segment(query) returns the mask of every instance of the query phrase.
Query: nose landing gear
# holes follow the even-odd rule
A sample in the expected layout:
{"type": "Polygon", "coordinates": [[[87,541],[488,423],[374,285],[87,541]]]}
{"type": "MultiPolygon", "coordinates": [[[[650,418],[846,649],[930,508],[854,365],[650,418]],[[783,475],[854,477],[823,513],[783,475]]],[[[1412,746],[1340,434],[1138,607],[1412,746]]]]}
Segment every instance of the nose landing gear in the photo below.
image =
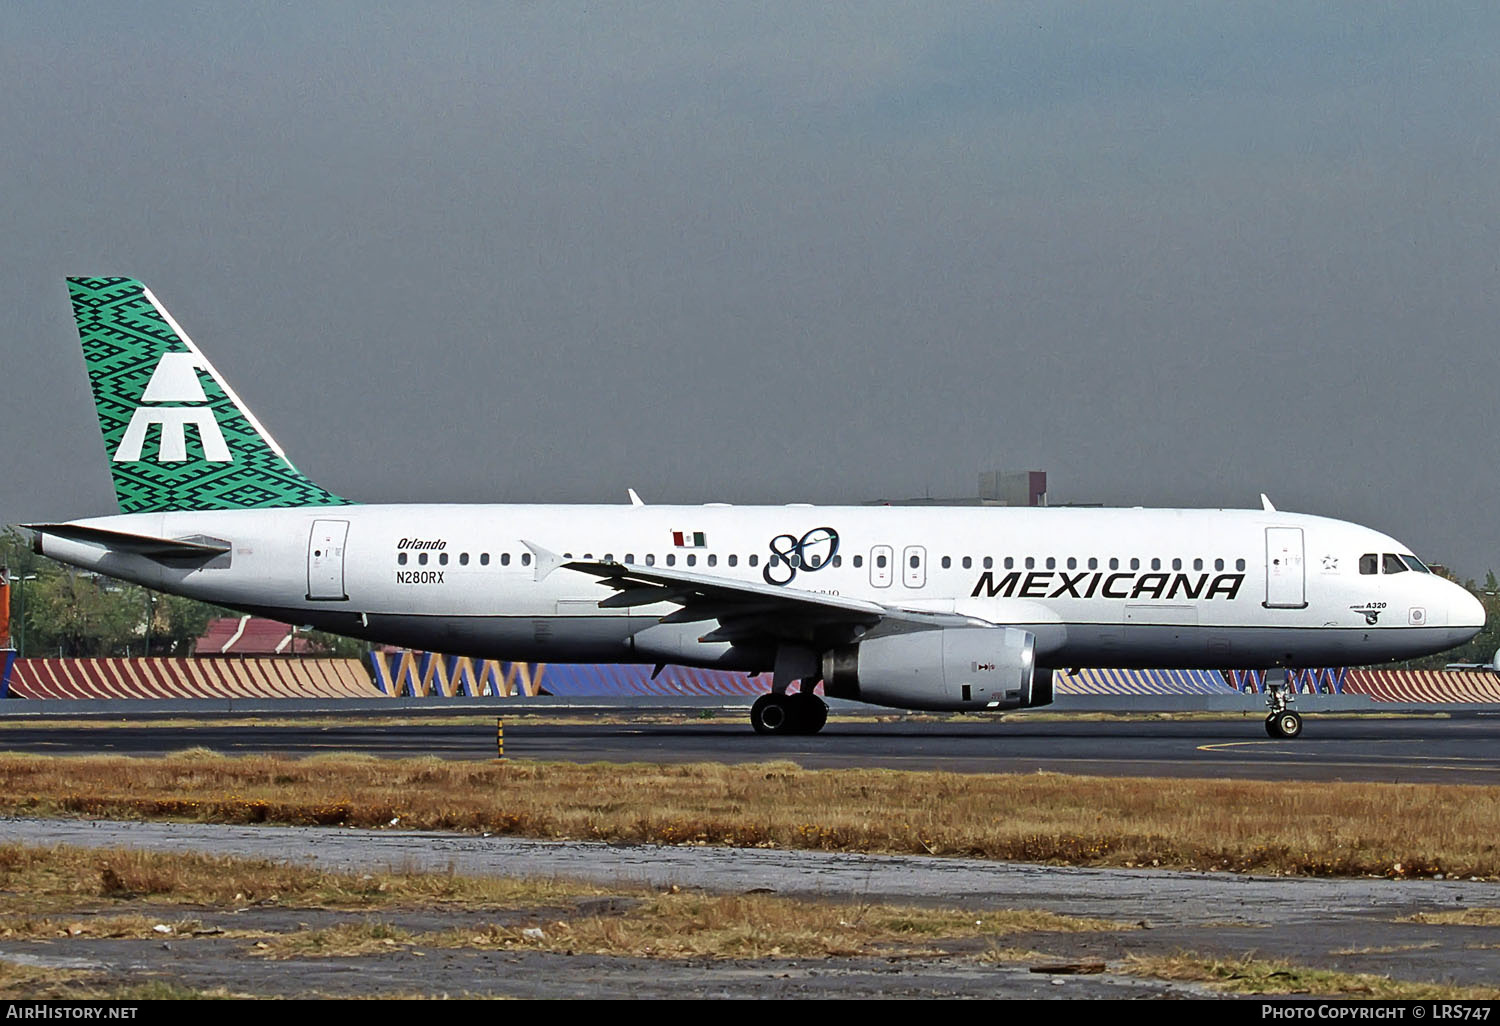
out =
{"type": "Polygon", "coordinates": [[[1294,739],[1301,735],[1303,724],[1301,715],[1288,707],[1293,697],[1288,686],[1283,672],[1279,681],[1273,681],[1268,671],[1266,678],[1267,703],[1270,712],[1265,721],[1265,728],[1269,737],[1284,739],[1294,739]]]}

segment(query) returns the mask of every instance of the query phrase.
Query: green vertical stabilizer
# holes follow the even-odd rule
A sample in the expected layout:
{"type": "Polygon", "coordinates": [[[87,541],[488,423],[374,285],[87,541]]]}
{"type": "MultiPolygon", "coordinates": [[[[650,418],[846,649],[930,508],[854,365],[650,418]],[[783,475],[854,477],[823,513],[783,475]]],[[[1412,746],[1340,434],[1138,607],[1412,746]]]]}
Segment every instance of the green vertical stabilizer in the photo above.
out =
{"type": "Polygon", "coordinates": [[[121,513],[349,505],[301,475],[147,288],[134,279],[69,277],[68,285],[121,513]]]}

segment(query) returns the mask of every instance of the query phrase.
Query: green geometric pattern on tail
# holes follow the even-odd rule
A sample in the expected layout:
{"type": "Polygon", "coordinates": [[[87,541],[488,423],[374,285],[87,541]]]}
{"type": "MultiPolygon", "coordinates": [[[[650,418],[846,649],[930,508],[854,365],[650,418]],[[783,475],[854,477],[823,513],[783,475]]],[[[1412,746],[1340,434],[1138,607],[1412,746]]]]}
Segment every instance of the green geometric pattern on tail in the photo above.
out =
{"type": "Polygon", "coordinates": [[[208,460],[202,432],[182,431],[187,458],[168,462],[162,448],[164,424],[151,425],[140,459],[118,462],[114,459],[163,354],[192,352],[148,298],[140,281],[121,277],[99,278],[69,277],[68,285],[120,509],[124,513],[176,510],[205,510],[350,505],[306,478],[259,433],[213,375],[202,369],[195,374],[205,399],[173,402],[174,407],[208,407],[229,451],[229,459],[208,460]]]}

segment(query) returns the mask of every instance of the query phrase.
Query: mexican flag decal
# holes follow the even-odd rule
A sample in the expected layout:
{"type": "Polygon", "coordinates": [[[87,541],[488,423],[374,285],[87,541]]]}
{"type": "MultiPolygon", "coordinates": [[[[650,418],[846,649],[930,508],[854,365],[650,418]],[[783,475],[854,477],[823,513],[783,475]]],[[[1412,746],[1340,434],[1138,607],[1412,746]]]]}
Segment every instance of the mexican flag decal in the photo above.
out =
{"type": "Polygon", "coordinates": [[[674,546],[681,548],[703,548],[707,545],[705,532],[679,531],[672,531],[674,546]]]}

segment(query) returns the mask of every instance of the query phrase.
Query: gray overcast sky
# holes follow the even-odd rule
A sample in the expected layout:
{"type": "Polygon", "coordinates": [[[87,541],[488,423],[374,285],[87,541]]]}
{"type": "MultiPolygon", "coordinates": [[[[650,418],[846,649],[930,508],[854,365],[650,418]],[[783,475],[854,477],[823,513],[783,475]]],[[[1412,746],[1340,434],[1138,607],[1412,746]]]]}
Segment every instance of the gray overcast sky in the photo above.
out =
{"type": "Polygon", "coordinates": [[[0,5],[0,352],[4,358],[4,522],[112,513],[113,499],[62,276],[123,273],[145,279],[305,472],[333,490],[366,501],[622,501],[628,485],[653,502],[843,502],[883,496],[972,495],[981,469],[1048,469],[1055,501],[1253,506],[1263,490],[1281,507],[1366,522],[1471,576],[1500,565],[1500,481],[1493,460],[1500,311],[1500,5],[1383,3],[579,4],[80,3],[52,0],[0,5]]]}

